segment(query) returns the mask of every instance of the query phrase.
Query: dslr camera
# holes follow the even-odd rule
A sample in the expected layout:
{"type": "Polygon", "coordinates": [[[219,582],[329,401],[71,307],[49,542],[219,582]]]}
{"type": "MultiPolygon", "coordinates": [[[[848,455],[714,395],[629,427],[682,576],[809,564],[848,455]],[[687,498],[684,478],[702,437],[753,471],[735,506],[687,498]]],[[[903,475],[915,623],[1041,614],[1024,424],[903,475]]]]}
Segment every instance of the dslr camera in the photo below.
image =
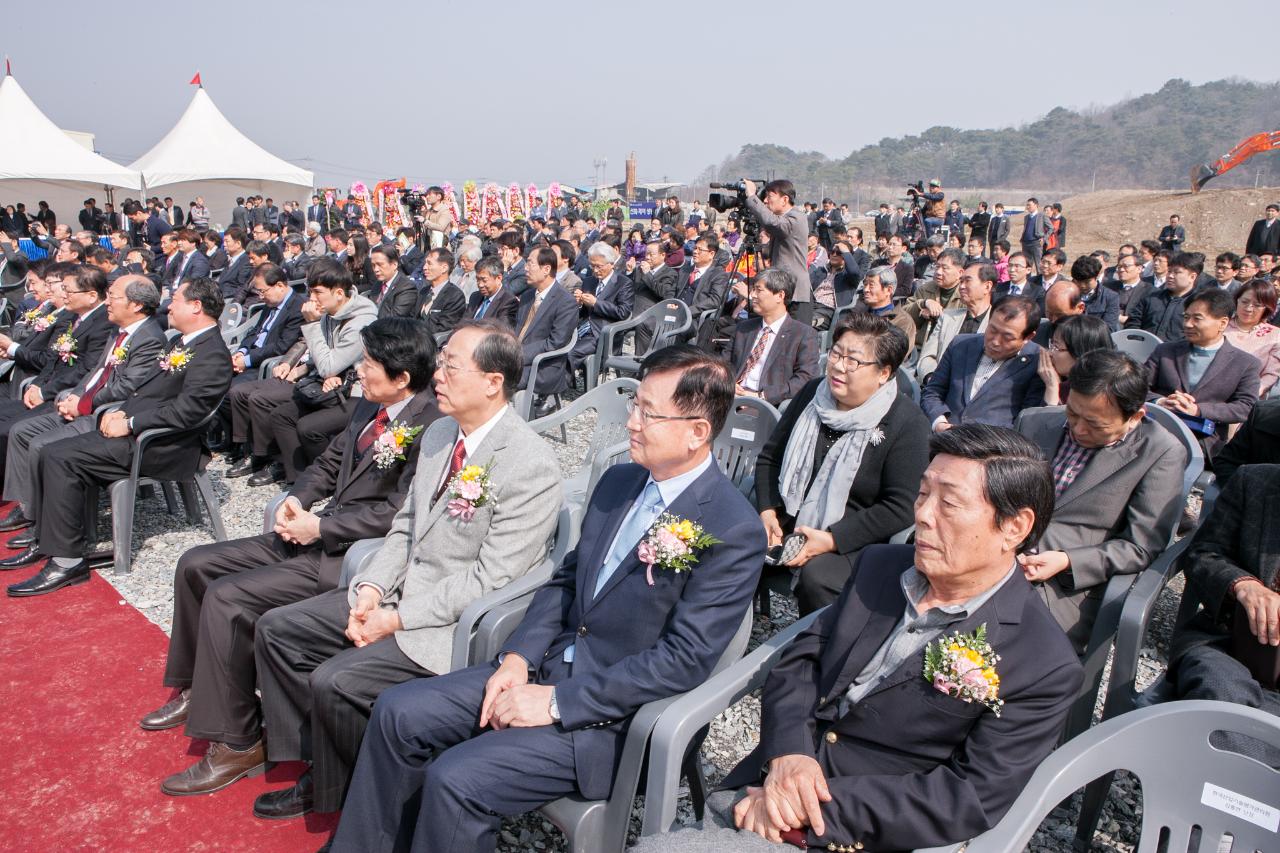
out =
{"type": "MultiPolygon", "coordinates": [[[[720,213],[725,213],[735,209],[745,210],[747,193],[745,179],[732,183],[710,183],[709,188],[713,190],[730,190],[732,194],[725,192],[713,192],[708,194],[708,205],[720,213]]],[[[758,187],[757,196],[762,202],[764,198],[763,185],[767,182],[763,179],[753,179],[758,187]]]]}

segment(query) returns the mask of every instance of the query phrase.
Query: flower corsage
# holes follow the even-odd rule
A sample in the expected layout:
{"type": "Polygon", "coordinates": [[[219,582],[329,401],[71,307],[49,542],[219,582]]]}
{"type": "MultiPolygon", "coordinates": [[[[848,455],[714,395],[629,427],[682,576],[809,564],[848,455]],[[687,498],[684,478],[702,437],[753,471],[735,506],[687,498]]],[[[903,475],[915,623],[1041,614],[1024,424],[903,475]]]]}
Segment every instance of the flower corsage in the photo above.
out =
{"type": "Polygon", "coordinates": [[[67,364],[74,364],[78,347],[78,342],[69,330],[58,337],[53,346],[54,351],[63,362],[67,364]]]}
{"type": "Polygon", "coordinates": [[[108,357],[106,364],[111,367],[118,366],[126,359],[128,350],[128,345],[124,344],[113,349],[108,357]]]}
{"type": "Polygon", "coordinates": [[[43,332],[52,324],[56,311],[42,314],[41,309],[38,307],[31,309],[24,313],[23,318],[24,322],[30,326],[36,332],[43,332]]]}
{"type": "Polygon", "coordinates": [[[450,516],[468,523],[473,517],[477,509],[491,504],[496,506],[496,499],[490,477],[490,466],[468,465],[460,470],[453,478],[448,486],[449,499],[447,507],[450,516]]]}
{"type": "Polygon", "coordinates": [[[374,460],[377,467],[382,470],[389,469],[398,462],[406,460],[405,451],[422,430],[423,426],[410,426],[402,422],[396,421],[388,425],[374,444],[374,460]]]}
{"type": "Polygon", "coordinates": [[[999,717],[1004,702],[999,697],[1000,678],[994,666],[1001,660],[986,640],[986,623],[969,634],[954,633],[949,637],[943,637],[930,644],[926,649],[923,677],[939,691],[968,703],[979,702],[999,717]]]}
{"type": "Polygon", "coordinates": [[[193,359],[193,353],[190,349],[182,347],[176,347],[159,356],[160,368],[163,372],[181,373],[193,359]]]}
{"type": "Polygon", "coordinates": [[[637,556],[646,566],[646,580],[651,587],[655,583],[652,572],[654,566],[678,573],[692,570],[698,559],[695,552],[720,543],[718,539],[706,533],[702,526],[668,513],[662,513],[637,548],[637,556]]]}

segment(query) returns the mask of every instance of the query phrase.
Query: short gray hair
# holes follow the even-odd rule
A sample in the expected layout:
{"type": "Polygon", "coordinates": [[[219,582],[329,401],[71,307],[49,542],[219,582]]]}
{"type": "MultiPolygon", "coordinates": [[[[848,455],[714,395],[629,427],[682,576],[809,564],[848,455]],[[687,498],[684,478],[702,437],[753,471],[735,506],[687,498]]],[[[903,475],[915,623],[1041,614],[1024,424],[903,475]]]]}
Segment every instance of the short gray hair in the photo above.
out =
{"type": "Polygon", "coordinates": [[[125,288],[125,297],[130,302],[137,303],[141,308],[143,313],[149,317],[155,315],[160,303],[160,294],[158,289],[152,281],[140,276],[130,278],[125,288]]]}
{"type": "Polygon", "coordinates": [[[319,234],[322,229],[320,223],[316,221],[312,220],[307,223],[306,229],[308,233],[313,233],[319,234]]]}
{"type": "Polygon", "coordinates": [[[459,257],[460,260],[464,259],[474,262],[478,262],[483,256],[483,251],[477,246],[471,245],[460,250],[459,257]]]}
{"type": "Polygon", "coordinates": [[[887,282],[892,281],[895,288],[897,284],[896,276],[892,267],[886,265],[882,265],[871,268],[866,275],[864,280],[872,278],[876,278],[881,282],[882,286],[888,286],[887,282]]]}
{"type": "Polygon", "coordinates": [[[618,251],[608,244],[603,242],[595,242],[587,251],[588,258],[601,258],[610,263],[616,263],[619,257],[618,251]]]}

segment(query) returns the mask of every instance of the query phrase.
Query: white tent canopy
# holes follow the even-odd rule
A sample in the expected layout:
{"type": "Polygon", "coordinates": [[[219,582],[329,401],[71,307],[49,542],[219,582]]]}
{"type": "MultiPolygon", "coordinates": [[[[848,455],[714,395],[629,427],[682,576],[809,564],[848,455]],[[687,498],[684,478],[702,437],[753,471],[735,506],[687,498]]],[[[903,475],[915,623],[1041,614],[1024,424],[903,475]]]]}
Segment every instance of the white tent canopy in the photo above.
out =
{"type": "Polygon", "coordinates": [[[155,146],[129,167],[141,173],[147,196],[173,197],[176,205],[185,209],[195,197],[201,196],[210,211],[212,225],[229,225],[231,212],[237,196],[261,195],[272,198],[278,207],[290,199],[307,205],[313,182],[312,172],[293,165],[269,153],[237,130],[218,109],[201,86],[177,123],[155,146]]]}
{"type": "Polygon", "coordinates": [[[26,203],[29,216],[35,215],[37,201],[46,200],[60,220],[76,228],[76,218],[87,196],[96,198],[100,209],[114,187],[137,192],[141,181],[137,172],[106,159],[74,141],[43,114],[13,77],[6,75],[0,83],[0,177],[0,202],[7,204],[26,203]]]}

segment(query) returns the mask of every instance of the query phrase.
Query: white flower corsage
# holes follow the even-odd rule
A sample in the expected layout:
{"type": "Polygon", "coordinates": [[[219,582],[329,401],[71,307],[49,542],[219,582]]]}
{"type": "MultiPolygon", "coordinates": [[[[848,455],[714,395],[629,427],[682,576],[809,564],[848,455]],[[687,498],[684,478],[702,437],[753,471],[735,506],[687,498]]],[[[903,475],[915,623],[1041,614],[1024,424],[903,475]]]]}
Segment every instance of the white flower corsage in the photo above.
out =
{"type": "Polygon", "coordinates": [[[69,330],[60,335],[52,347],[60,359],[67,364],[74,364],[78,347],[78,342],[69,330]]]}
{"type": "Polygon", "coordinates": [[[382,470],[388,469],[397,463],[406,459],[405,451],[422,430],[422,426],[410,426],[402,422],[397,421],[388,425],[374,444],[374,460],[377,467],[382,470]]]}

